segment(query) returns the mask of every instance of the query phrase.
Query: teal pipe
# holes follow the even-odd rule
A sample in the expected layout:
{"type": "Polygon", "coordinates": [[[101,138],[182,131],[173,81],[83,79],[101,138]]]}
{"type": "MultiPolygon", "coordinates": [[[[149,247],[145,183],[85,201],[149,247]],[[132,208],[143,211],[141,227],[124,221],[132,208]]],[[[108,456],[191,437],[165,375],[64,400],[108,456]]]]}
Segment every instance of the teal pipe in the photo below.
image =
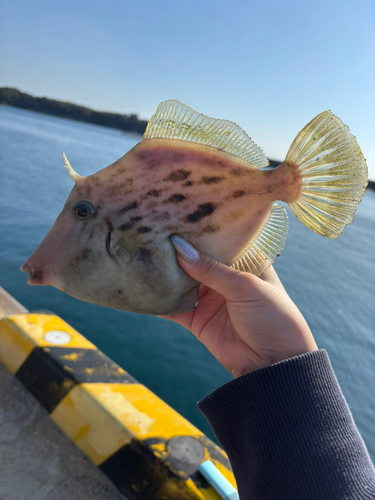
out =
{"type": "Polygon", "coordinates": [[[208,460],[201,463],[198,469],[199,471],[220,496],[224,500],[239,500],[239,497],[237,491],[217,468],[212,461],[208,460]]]}

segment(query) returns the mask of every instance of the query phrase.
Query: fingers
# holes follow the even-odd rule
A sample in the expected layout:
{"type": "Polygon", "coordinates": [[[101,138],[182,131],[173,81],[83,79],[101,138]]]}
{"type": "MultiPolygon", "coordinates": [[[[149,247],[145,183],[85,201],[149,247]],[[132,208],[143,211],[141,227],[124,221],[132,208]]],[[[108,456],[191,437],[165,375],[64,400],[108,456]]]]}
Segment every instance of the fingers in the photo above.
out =
{"type": "Polygon", "coordinates": [[[168,320],[172,321],[181,325],[190,331],[194,315],[194,311],[188,311],[188,312],[170,315],[158,315],[158,317],[168,320]]]}
{"type": "Polygon", "coordinates": [[[270,266],[260,277],[262,280],[271,284],[279,287],[283,287],[283,286],[276,272],[273,267],[274,266],[270,266]]]}
{"type": "MultiPolygon", "coordinates": [[[[242,273],[216,261],[207,256],[202,254],[179,236],[173,235],[171,240],[179,255],[178,262],[185,272],[195,279],[218,293],[228,300],[235,300],[239,298],[243,287],[240,286],[240,282],[242,273]]],[[[246,286],[252,285],[249,281],[257,278],[248,274],[246,286]]]]}

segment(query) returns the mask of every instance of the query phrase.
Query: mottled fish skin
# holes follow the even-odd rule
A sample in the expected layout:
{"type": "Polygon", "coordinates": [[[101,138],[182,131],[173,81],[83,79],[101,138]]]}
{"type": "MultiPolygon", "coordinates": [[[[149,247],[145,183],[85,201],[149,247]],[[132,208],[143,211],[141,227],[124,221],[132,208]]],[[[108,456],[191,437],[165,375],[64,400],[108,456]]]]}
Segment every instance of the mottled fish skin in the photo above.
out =
{"type": "MultiPolygon", "coordinates": [[[[277,200],[289,202],[298,198],[300,191],[299,169],[289,164],[272,171],[252,169],[249,164],[229,154],[211,147],[182,141],[162,139],[149,139],[141,142],[114,164],[88,178],[86,189],[95,196],[94,204],[105,205],[121,222],[126,230],[136,217],[142,217],[142,225],[138,230],[148,235],[145,244],[152,239],[154,244],[177,233],[197,247],[203,252],[222,262],[229,264],[238,257],[268,213],[273,202],[277,200]]],[[[84,199],[84,190],[79,194],[84,199]]]]}
{"type": "Polygon", "coordinates": [[[50,284],[81,300],[108,307],[148,314],[169,314],[194,309],[199,285],[183,272],[176,261],[175,252],[170,240],[171,234],[178,234],[204,253],[228,265],[238,258],[268,214],[275,200],[290,202],[298,198],[301,188],[298,167],[288,163],[273,171],[257,170],[239,158],[210,146],[159,138],[143,140],[112,165],[90,176],[78,179],[68,198],[63,210],[43,242],[26,263],[23,270],[30,271],[29,284],[50,284]],[[90,202],[96,211],[88,221],[76,220],[72,208],[81,200],[90,202]]]}

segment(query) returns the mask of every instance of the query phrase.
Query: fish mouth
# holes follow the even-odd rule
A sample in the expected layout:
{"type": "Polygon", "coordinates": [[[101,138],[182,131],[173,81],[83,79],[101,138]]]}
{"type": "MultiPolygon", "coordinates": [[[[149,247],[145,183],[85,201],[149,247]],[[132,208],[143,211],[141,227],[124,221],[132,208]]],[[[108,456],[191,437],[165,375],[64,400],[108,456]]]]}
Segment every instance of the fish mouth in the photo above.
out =
{"type": "Polygon", "coordinates": [[[37,267],[34,268],[29,265],[27,261],[21,266],[20,270],[25,273],[30,275],[27,281],[28,284],[34,286],[42,286],[46,284],[45,279],[46,274],[44,270],[41,266],[37,267]]]}

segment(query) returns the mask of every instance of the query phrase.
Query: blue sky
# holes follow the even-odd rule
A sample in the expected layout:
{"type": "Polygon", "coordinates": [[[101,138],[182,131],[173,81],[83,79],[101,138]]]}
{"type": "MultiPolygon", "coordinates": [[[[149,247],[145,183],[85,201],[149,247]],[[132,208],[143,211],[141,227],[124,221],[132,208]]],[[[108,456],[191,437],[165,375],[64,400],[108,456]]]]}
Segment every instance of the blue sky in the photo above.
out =
{"type": "Polygon", "coordinates": [[[371,178],[375,180],[375,4],[374,0],[258,1],[233,0],[229,2],[205,0],[197,1],[78,0],[56,1],[3,0],[1,11],[0,59],[1,63],[0,86],[14,86],[31,94],[71,101],[97,109],[119,112],[135,112],[142,118],[150,118],[160,101],[174,97],[206,115],[236,121],[271,158],[283,159],[296,133],[317,114],[329,108],[346,123],[357,138],[368,163],[371,178]]]}

